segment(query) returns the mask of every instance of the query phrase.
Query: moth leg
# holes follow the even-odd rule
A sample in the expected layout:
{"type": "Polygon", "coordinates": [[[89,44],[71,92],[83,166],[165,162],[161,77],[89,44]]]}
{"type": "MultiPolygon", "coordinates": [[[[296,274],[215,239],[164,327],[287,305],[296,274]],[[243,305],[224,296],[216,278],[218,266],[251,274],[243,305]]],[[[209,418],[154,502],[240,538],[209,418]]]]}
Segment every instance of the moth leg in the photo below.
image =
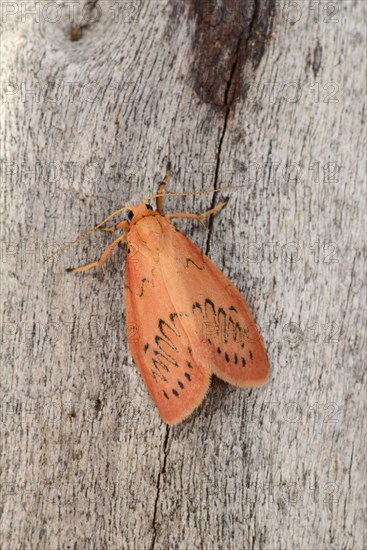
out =
{"type": "Polygon", "coordinates": [[[100,267],[103,272],[105,268],[104,265],[107,259],[111,254],[115,247],[121,242],[126,242],[126,235],[121,235],[106,248],[99,260],[91,263],[85,266],[77,268],[73,268],[66,270],[69,272],[83,272],[88,270],[94,267],[100,267]]]}
{"type": "Polygon", "coordinates": [[[129,223],[127,220],[122,220],[124,221],[119,222],[114,225],[110,226],[102,227],[98,228],[100,229],[107,232],[111,232],[116,230],[118,229],[122,229],[127,232],[128,229],[130,224],[129,223]]]}
{"type": "MultiPolygon", "coordinates": [[[[167,166],[166,173],[163,179],[158,188],[157,194],[158,194],[162,193],[169,178],[171,173],[171,163],[169,162],[168,161],[167,166]]],[[[161,214],[163,213],[163,197],[157,197],[156,200],[156,208],[158,213],[161,214]]]]}
{"type": "Polygon", "coordinates": [[[226,205],[228,201],[227,200],[220,203],[213,208],[210,209],[201,214],[183,213],[179,213],[167,214],[165,217],[170,219],[175,218],[185,218],[196,219],[205,226],[204,219],[209,216],[219,211],[226,205]]]}

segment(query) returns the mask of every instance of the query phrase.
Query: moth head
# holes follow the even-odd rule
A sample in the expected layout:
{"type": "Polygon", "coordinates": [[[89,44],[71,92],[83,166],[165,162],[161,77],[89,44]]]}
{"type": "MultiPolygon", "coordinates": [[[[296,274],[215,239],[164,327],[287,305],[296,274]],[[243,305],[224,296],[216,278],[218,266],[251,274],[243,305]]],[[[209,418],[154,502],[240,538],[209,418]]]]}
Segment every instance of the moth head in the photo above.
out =
{"type": "Polygon", "coordinates": [[[134,224],[138,222],[140,220],[145,217],[154,215],[156,213],[155,212],[150,204],[139,203],[139,204],[131,208],[131,210],[128,210],[127,215],[128,221],[129,219],[130,224],[134,224]]]}

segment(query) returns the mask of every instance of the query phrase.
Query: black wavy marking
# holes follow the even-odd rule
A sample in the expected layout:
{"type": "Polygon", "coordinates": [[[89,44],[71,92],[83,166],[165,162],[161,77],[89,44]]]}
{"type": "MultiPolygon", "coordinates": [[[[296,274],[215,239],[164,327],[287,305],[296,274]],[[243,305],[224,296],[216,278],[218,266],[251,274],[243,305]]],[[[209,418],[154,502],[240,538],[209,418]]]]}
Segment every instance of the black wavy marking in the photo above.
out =
{"type": "Polygon", "coordinates": [[[165,320],[161,319],[159,320],[158,325],[159,330],[161,333],[166,339],[170,340],[170,337],[165,333],[164,328],[166,327],[173,332],[176,336],[180,337],[180,333],[175,324],[175,319],[179,316],[175,313],[171,313],[170,316],[170,320],[172,324],[173,325],[169,325],[165,320]]]}
{"type": "Polygon", "coordinates": [[[188,268],[189,267],[189,263],[193,264],[198,270],[202,271],[204,268],[204,266],[198,266],[195,261],[188,257],[186,259],[186,266],[184,267],[188,268]]]}
{"type": "Polygon", "coordinates": [[[150,282],[147,278],[143,278],[141,281],[141,287],[140,291],[138,295],[140,297],[142,297],[144,293],[144,283],[149,282],[150,282]]]}
{"type": "Polygon", "coordinates": [[[151,282],[149,279],[145,278],[144,277],[141,281],[141,285],[140,290],[138,293],[134,293],[131,288],[130,286],[125,283],[124,288],[128,290],[133,294],[135,294],[139,297],[142,297],[144,294],[144,284],[147,283],[151,282]]]}
{"type": "MultiPolygon", "coordinates": [[[[227,311],[222,307],[218,307],[211,299],[207,298],[202,302],[195,302],[192,307],[193,314],[200,313],[202,320],[203,331],[202,333],[203,341],[211,345],[213,344],[213,349],[217,355],[223,357],[228,368],[233,366],[245,368],[248,362],[244,356],[245,350],[241,354],[235,353],[229,353],[228,348],[226,352],[226,344],[231,343],[235,343],[238,349],[244,350],[249,333],[249,329],[241,324],[238,320],[229,313],[231,311],[238,313],[234,306],[230,306],[227,311]],[[205,326],[214,324],[214,335],[213,332],[213,326],[211,328],[210,340],[205,333],[205,326]],[[218,338],[221,343],[219,346],[218,338]]],[[[248,350],[249,359],[253,361],[253,354],[252,350],[248,350]]]]}
{"type": "Polygon", "coordinates": [[[157,349],[152,350],[154,356],[152,359],[153,367],[151,370],[151,374],[154,379],[160,378],[164,382],[168,381],[164,373],[165,372],[169,373],[171,371],[172,367],[179,368],[179,364],[173,354],[179,354],[179,349],[175,344],[172,337],[181,338],[181,334],[175,322],[179,315],[175,313],[170,313],[170,323],[163,319],[159,319],[158,324],[158,334],[153,338],[157,349]]]}
{"type": "MultiPolygon", "coordinates": [[[[158,333],[154,338],[155,345],[152,350],[152,366],[150,373],[155,380],[159,380],[167,384],[170,382],[165,374],[172,372],[173,367],[177,369],[181,366],[178,361],[182,362],[184,358],[179,356],[181,347],[174,339],[179,340],[181,337],[181,333],[176,323],[177,319],[187,315],[183,314],[171,313],[169,316],[169,322],[163,319],[159,319],[158,324],[158,333]]],[[[182,390],[185,390],[185,384],[179,379],[177,379],[177,389],[172,387],[166,391],[162,389],[162,395],[167,399],[180,397],[182,390]]],[[[192,376],[185,370],[183,373],[188,383],[192,381],[192,376]]],[[[193,367],[190,361],[186,360],[186,364],[183,368],[187,368],[192,369],[193,367]]],[[[187,347],[188,354],[192,356],[192,349],[187,347]]],[[[149,344],[145,344],[145,352],[149,348],[149,344]]]]}
{"type": "MultiPolygon", "coordinates": [[[[154,346],[145,345],[145,353],[150,349],[152,353],[152,362],[151,375],[155,380],[159,379],[168,384],[167,374],[173,369],[184,368],[193,369],[192,363],[185,358],[181,351],[183,347],[180,343],[182,333],[177,325],[176,320],[188,314],[171,313],[168,321],[162,318],[158,322],[157,333],[154,338],[154,346]]],[[[224,351],[214,340],[214,348],[217,354],[222,356],[228,366],[235,365],[246,367],[247,363],[245,358],[237,353],[229,354],[225,348],[228,343],[235,343],[244,350],[245,340],[248,334],[248,329],[222,307],[217,307],[211,299],[207,298],[202,302],[196,301],[192,306],[193,315],[199,313],[202,319],[203,324],[215,323],[217,337],[221,337],[224,347],[224,351]]],[[[179,397],[180,393],[185,387],[181,381],[177,379],[178,389],[172,388],[162,393],[168,399],[173,396],[179,397]]],[[[187,381],[191,382],[191,375],[185,370],[184,375],[187,381]]],[[[234,307],[230,305],[229,310],[239,314],[234,307]]],[[[192,356],[192,349],[187,346],[187,352],[192,356]]],[[[212,340],[206,339],[207,343],[212,344],[212,340]]],[[[248,357],[253,358],[251,350],[248,357]]]]}
{"type": "MultiPolygon", "coordinates": [[[[248,331],[246,327],[242,327],[238,321],[232,318],[232,316],[227,314],[226,310],[222,307],[216,307],[213,301],[206,297],[204,304],[197,302],[194,303],[192,307],[193,314],[199,311],[202,317],[203,325],[211,323],[209,322],[215,323],[216,331],[217,335],[222,337],[224,343],[226,344],[230,341],[240,344],[242,350],[245,346],[245,341],[248,331]]],[[[228,309],[238,313],[233,306],[228,309]]],[[[217,353],[221,353],[221,350],[218,346],[217,353]]],[[[207,338],[208,343],[212,342],[207,338]]]]}

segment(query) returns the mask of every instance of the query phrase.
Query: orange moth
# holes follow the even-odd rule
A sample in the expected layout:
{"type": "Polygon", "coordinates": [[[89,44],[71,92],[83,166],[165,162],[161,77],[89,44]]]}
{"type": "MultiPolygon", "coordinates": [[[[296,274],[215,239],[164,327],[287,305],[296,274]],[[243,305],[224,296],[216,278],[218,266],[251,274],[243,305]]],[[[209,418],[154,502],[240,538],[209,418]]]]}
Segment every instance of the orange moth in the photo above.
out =
{"type": "Polygon", "coordinates": [[[122,208],[112,214],[81,238],[100,228],[106,231],[122,230],[122,234],[109,245],[99,260],[86,266],[69,270],[75,272],[82,272],[94,267],[104,268],[106,260],[116,246],[121,242],[127,244],[127,256],[125,276],[125,302],[129,346],[134,360],[152,398],[157,406],[162,419],[168,424],[175,425],[187,418],[202,401],[207,392],[213,375],[237,387],[250,387],[262,385],[268,379],[269,369],[266,351],[247,304],[238,290],[220,270],[186,237],[169,221],[173,218],[193,218],[201,222],[225,206],[224,201],[201,215],[187,213],[163,214],[163,196],[184,196],[192,193],[162,193],[169,175],[168,171],[156,194],[136,205],[122,208]],[[109,227],[105,226],[106,221],[123,210],[128,210],[128,219],[109,227]],[[152,198],[156,198],[156,211],[147,202],[152,198]]]}

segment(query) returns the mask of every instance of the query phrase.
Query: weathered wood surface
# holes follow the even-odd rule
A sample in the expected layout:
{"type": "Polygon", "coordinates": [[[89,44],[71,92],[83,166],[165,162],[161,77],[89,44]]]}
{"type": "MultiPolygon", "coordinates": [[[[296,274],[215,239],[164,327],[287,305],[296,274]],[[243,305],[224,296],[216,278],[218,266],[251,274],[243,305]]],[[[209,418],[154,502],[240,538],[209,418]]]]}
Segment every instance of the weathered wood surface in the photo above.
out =
{"type": "MultiPolygon", "coordinates": [[[[2,324],[2,549],[121,548],[366,549],[363,515],[365,494],[363,355],[365,328],[360,310],[364,292],[364,131],[363,106],[365,54],[365,3],[358,0],[319,2],[228,2],[226,9],[213,8],[211,3],[168,1],[104,2],[2,2],[2,196],[2,324]],[[194,191],[224,184],[243,185],[243,189],[226,194],[231,200],[206,231],[197,224],[183,221],[178,224],[238,286],[248,300],[264,336],[273,372],[268,386],[245,392],[215,380],[200,410],[177,428],[168,428],[160,420],[128,352],[124,324],[123,281],[124,252],[120,250],[104,276],[91,272],[82,276],[67,275],[64,268],[95,260],[111,237],[97,234],[50,262],[43,262],[49,251],[86,230],[120,205],[137,201],[154,190],[169,158],[174,165],[170,190],[194,191]]],[[[168,207],[201,211],[221,199],[219,195],[169,200],[168,207]]]]}

